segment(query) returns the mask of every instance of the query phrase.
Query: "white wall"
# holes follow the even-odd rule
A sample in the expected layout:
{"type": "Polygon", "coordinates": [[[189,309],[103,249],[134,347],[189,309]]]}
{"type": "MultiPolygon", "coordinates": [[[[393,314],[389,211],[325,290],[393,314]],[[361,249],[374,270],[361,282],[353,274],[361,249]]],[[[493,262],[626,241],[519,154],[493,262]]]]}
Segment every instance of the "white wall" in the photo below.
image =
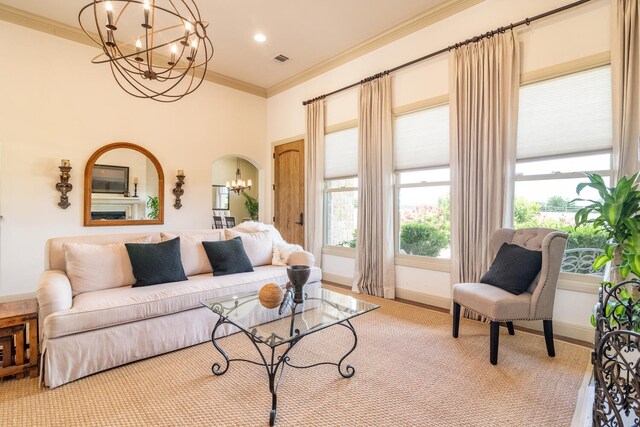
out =
{"type": "MultiPolygon", "coordinates": [[[[486,0],[480,4],[416,32],[268,99],[267,142],[273,142],[304,134],[304,109],[301,101],[323,94],[473,36],[567,4],[565,0],[486,0]]],[[[609,0],[595,0],[585,5],[521,28],[522,73],[525,73],[609,50],[609,0]]],[[[392,74],[393,107],[397,107],[428,99],[448,93],[448,56],[445,54],[392,74]]],[[[438,271],[396,266],[397,285],[399,289],[420,293],[428,297],[450,297],[449,274],[438,271]]],[[[568,326],[563,330],[582,329],[582,339],[588,336],[589,318],[596,295],[559,290],[556,300],[555,319],[568,326]]],[[[352,89],[327,98],[326,117],[327,126],[357,118],[357,89],[352,89]]],[[[354,259],[323,255],[323,270],[332,276],[353,277],[354,259]]]]}
{"type": "Polygon", "coordinates": [[[99,53],[97,49],[43,33],[0,21],[3,60],[0,69],[0,160],[0,213],[3,218],[0,224],[0,296],[34,292],[44,264],[44,248],[46,239],[58,236],[204,228],[211,228],[211,163],[220,156],[238,154],[250,157],[260,164],[270,164],[270,150],[266,140],[266,101],[262,98],[205,81],[197,91],[176,103],[166,104],[133,98],[117,86],[107,65],[94,65],[89,61],[99,53]],[[165,224],[161,226],[115,227],[82,227],[84,165],[93,152],[103,145],[118,141],[132,142],[147,148],[157,157],[165,173],[165,224]],[[72,160],[71,182],[75,188],[68,195],[71,205],[66,211],[58,207],[59,195],[55,188],[59,173],[58,166],[62,158],[72,160]],[[184,169],[186,176],[181,210],[174,209],[172,191],[177,169],[184,169]]]}

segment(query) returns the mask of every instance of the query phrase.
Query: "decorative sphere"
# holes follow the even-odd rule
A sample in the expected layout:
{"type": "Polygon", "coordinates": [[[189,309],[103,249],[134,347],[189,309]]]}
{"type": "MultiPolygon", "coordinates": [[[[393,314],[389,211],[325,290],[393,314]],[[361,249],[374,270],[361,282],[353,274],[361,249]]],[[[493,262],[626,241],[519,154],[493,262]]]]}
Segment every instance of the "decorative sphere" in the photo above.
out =
{"type": "Polygon", "coordinates": [[[284,297],[284,292],[282,288],[278,285],[274,283],[267,283],[260,289],[258,297],[260,302],[265,308],[272,309],[278,307],[282,301],[284,297]]]}

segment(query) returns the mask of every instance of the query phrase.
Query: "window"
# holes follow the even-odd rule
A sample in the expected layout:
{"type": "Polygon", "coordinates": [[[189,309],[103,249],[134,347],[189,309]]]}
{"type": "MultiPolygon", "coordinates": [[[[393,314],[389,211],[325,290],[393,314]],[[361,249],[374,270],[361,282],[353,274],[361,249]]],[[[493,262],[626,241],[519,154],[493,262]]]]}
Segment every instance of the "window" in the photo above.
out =
{"type": "Polygon", "coordinates": [[[358,150],[358,128],[350,128],[345,130],[329,133],[325,137],[325,245],[355,248],[355,241],[357,222],[358,184],[357,180],[358,150]]]}
{"type": "MultiPolygon", "coordinates": [[[[593,259],[600,253],[605,241],[605,237],[586,226],[575,231],[574,215],[580,203],[571,201],[577,197],[576,190],[577,183],[585,182],[585,172],[596,172],[609,181],[611,173],[612,120],[611,103],[610,67],[607,66],[523,86],[520,91],[514,218],[515,228],[538,226],[560,229],[570,233],[562,271],[585,274],[602,274],[591,270],[593,259]]],[[[597,199],[599,194],[587,187],[579,197],[597,199]]]]}
{"type": "Polygon", "coordinates": [[[449,107],[445,105],[405,114],[395,118],[394,141],[394,164],[396,175],[396,195],[397,253],[402,254],[446,258],[450,258],[450,216],[449,203],[450,199],[449,136],[449,107]]]}

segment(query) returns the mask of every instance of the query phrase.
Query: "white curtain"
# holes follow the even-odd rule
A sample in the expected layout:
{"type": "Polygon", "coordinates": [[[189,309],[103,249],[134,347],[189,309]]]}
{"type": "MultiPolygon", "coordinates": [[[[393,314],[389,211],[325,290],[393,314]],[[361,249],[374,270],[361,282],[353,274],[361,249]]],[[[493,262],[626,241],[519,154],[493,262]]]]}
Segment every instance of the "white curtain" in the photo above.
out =
{"type": "Polygon", "coordinates": [[[385,73],[361,83],[359,100],[358,157],[358,213],[356,247],[356,269],[353,287],[354,291],[387,298],[395,298],[393,214],[393,174],[392,121],[390,76],[385,73]]]}
{"type": "Polygon", "coordinates": [[[624,175],[631,175],[638,171],[638,165],[640,130],[640,9],[639,0],[612,0],[612,43],[611,52],[613,116],[613,167],[616,181],[624,175]]]}
{"type": "Polygon", "coordinates": [[[320,99],[306,105],[306,147],[305,151],[306,165],[305,223],[305,244],[306,250],[313,253],[316,267],[321,267],[323,239],[323,207],[324,163],[324,144],[325,122],[324,116],[325,104],[324,99],[320,99]]]}
{"type": "Polygon", "coordinates": [[[508,31],[461,47],[450,53],[450,115],[451,137],[451,197],[452,283],[477,282],[490,264],[489,242],[494,231],[512,223],[513,189],[515,162],[515,151],[519,81],[519,47],[517,35],[512,31],[508,31]]]}

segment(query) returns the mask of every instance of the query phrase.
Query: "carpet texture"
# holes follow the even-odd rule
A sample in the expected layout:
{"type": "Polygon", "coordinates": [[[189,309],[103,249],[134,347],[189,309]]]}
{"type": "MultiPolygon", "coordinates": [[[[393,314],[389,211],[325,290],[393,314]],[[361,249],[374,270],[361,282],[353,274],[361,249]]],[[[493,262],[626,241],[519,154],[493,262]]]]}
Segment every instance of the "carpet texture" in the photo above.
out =
{"type": "MultiPolygon", "coordinates": [[[[357,369],[354,378],[342,379],[334,366],[322,366],[310,369],[285,369],[278,395],[277,426],[570,426],[578,392],[589,360],[589,349],[556,340],[556,358],[547,356],[543,337],[518,331],[510,337],[502,327],[498,366],[489,365],[489,329],[487,324],[461,319],[459,339],[451,338],[451,317],[446,314],[392,301],[364,296],[358,297],[380,304],[381,308],[352,320],[358,334],[358,347],[348,360],[357,369]]],[[[234,361],[224,376],[214,377],[210,370],[212,362],[223,360],[209,342],[103,372],[51,390],[39,388],[37,379],[0,381],[0,425],[7,426],[156,426],[267,426],[271,400],[265,368],[234,361]]],[[[352,336],[346,328],[332,327],[305,338],[290,353],[292,363],[301,364],[324,360],[331,354],[336,361],[352,346],[352,336]]],[[[222,339],[220,343],[230,356],[255,359],[255,350],[243,334],[236,334],[222,339]]]]}

